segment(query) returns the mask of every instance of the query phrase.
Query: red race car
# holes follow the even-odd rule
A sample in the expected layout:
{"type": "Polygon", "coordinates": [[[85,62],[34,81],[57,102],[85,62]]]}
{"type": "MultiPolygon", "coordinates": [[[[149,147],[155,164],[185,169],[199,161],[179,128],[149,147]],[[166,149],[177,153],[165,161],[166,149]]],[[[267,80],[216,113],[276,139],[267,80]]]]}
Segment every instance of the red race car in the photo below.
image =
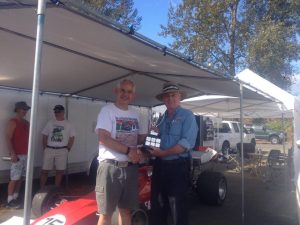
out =
{"type": "MultiPolygon", "coordinates": [[[[38,225],[78,225],[97,224],[98,219],[97,210],[97,205],[94,191],[86,195],[79,198],[79,199],[70,201],[63,199],[63,192],[53,186],[48,186],[38,192],[34,197],[32,205],[32,210],[35,215],[40,216],[31,224],[38,225]]],[[[140,208],[137,210],[132,212],[132,224],[136,224],[149,225],[147,212],[150,208],[150,194],[152,166],[144,166],[139,168],[139,196],[140,208]]],[[[112,221],[117,221],[117,213],[114,213],[112,221]]]]}
{"type": "MultiPolygon", "coordinates": [[[[35,215],[39,217],[31,224],[38,225],[82,225],[97,224],[98,219],[97,210],[97,204],[95,198],[95,192],[92,192],[75,200],[69,201],[64,199],[62,191],[52,186],[48,186],[38,192],[34,197],[32,205],[32,210],[35,215]]],[[[203,151],[192,151],[191,186],[192,190],[198,194],[200,200],[210,205],[221,205],[224,203],[227,193],[227,183],[226,179],[222,173],[212,171],[211,165],[218,160],[218,153],[212,149],[208,148],[203,151]]],[[[150,208],[151,181],[152,167],[144,165],[139,168],[139,198],[140,206],[138,210],[132,212],[132,225],[149,225],[148,212],[150,208]]],[[[112,224],[117,224],[117,213],[114,213],[112,220],[112,224]]]]}

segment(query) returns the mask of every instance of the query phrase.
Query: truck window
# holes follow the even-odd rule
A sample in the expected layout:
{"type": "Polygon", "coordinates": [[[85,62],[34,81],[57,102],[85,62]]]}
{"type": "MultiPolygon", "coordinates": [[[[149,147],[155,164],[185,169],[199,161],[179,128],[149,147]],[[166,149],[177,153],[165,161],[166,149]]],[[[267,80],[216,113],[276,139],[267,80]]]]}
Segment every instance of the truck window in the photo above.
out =
{"type": "Polygon", "coordinates": [[[239,125],[236,123],[232,123],[235,133],[239,133],[240,132],[239,125]]]}
{"type": "Polygon", "coordinates": [[[219,133],[230,133],[230,129],[229,124],[225,123],[222,123],[222,127],[219,128],[219,133]]]}

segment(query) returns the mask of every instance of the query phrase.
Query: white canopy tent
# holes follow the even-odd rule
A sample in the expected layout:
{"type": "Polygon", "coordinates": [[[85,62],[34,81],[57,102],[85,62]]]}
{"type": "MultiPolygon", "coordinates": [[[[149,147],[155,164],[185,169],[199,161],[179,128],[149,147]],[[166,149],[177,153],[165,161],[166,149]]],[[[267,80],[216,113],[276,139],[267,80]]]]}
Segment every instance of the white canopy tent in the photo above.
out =
{"type": "MultiPolygon", "coordinates": [[[[180,84],[190,97],[206,94],[223,94],[239,97],[239,85],[230,79],[209,70],[179,54],[172,51],[163,46],[148,39],[137,33],[130,32],[128,28],[117,26],[106,19],[84,8],[76,1],[65,1],[57,7],[49,2],[46,14],[41,75],[40,82],[40,90],[81,96],[108,101],[113,101],[113,88],[121,78],[130,78],[136,82],[138,94],[133,104],[150,107],[160,103],[153,96],[160,91],[163,82],[171,80],[180,84]]],[[[8,87],[31,89],[36,35],[36,1],[30,0],[4,2],[0,0],[0,85],[8,87]]],[[[255,99],[265,99],[254,92],[247,90],[244,93],[244,98],[255,99]]]]}
{"type": "MultiPolygon", "coordinates": [[[[236,75],[236,79],[240,81],[244,84],[244,90],[247,89],[254,90],[263,95],[269,96],[274,101],[247,99],[243,99],[243,116],[246,118],[281,118],[282,116],[290,118],[294,116],[293,115],[295,97],[248,69],[247,69],[236,75]]],[[[182,105],[196,113],[204,115],[209,115],[227,118],[240,118],[240,100],[238,97],[214,95],[204,95],[197,97],[187,99],[182,102],[182,105]]]]}

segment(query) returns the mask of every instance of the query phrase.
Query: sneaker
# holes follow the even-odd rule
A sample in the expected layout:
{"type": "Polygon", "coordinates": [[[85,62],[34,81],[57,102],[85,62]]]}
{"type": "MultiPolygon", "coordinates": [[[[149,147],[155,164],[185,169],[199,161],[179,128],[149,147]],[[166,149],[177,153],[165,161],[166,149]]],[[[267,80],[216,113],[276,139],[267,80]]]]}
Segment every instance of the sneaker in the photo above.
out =
{"type": "Polygon", "coordinates": [[[14,199],[15,200],[11,200],[8,204],[7,202],[6,208],[17,209],[18,209],[22,206],[21,205],[18,201],[14,199]]]}

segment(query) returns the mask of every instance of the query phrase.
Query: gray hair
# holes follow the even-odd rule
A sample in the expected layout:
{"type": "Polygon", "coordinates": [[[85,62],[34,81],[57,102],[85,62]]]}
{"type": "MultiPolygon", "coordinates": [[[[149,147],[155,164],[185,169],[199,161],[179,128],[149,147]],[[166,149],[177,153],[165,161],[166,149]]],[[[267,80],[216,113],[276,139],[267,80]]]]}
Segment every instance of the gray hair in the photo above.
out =
{"type": "Polygon", "coordinates": [[[134,93],[136,90],[136,86],[134,82],[132,80],[128,79],[122,79],[124,80],[120,80],[117,85],[117,88],[121,88],[121,85],[124,83],[130,83],[133,87],[133,89],[134,93]]]}

